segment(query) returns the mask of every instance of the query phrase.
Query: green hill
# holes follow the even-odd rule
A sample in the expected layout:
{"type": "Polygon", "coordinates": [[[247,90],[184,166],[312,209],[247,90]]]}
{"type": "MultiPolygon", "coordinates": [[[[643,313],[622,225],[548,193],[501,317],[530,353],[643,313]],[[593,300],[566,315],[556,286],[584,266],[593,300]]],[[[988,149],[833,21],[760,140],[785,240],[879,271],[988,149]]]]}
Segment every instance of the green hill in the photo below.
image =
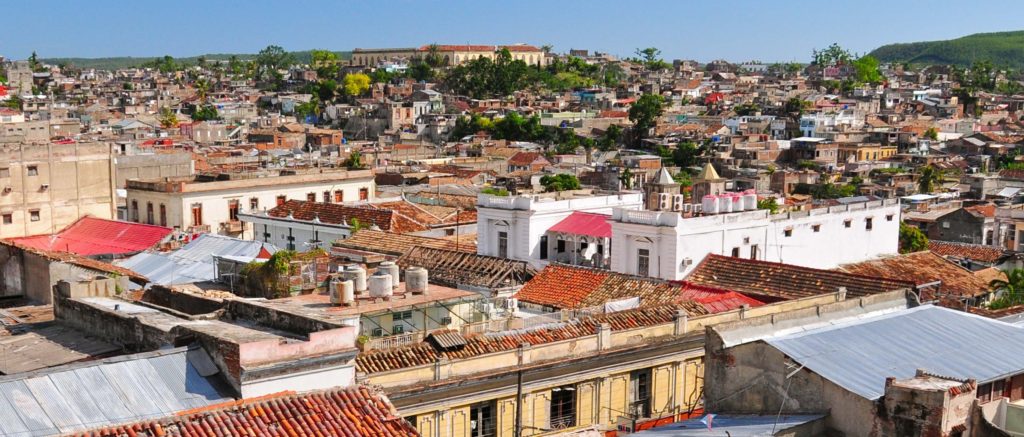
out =
{"type": "MultiPolygon", "coordinates": [[[[70,64],[82,68],[91,68],[111,70],[123,68],[137,67],[158,57],[105,57],[103,58],[41,58],[41,62],[55,65],[63,63],[70,64]]],[[[210,54],[181,58],[174,58],[177,63],[195,64],[200,56],[204,56],[209,61],[226,61],[234,56],[242,60],[250,60],[255,58],[257,54],[210,54]]],[[[311,57],[311,50],[290,52],[300,64],[309,64],[311,57]]],[[[341,59],[349,59],[352,52],[336,52],[341,59]]]]}
{"type": "Polygon", "coordinates": [[[1024,70],[1024,31],[1012,31],[1008,32],[980,33],[949,40],[893,44],[885,45],[869,53],[883,62],[907,62],[913,64],[947,64],[967,66],[974,62],[987,60],[998,66],[1024,70]]]}

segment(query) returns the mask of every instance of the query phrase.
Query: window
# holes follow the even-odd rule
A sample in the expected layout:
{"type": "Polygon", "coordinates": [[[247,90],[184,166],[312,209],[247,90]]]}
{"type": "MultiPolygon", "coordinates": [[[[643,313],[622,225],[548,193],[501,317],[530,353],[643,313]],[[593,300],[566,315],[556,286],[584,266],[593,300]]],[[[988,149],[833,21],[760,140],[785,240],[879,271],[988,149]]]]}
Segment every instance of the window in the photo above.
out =
{"type": "Polygon", "coordinates": [[[893,221],[894,217],[894,215],[893,214],[889,214],[887,215],[886,216],[886,221],[890,221],[889,222],[893,221]]]}
{"type": "Polygon", "coordinates": [[[630,409],[629,413],[633,414],[635,418],[649,417],[650,413],[651,377],[651,373],[650,369],[633,371],[630,375],[630,409]]]}
{"type": "Polygon", "coordinates": [[[558,239],[556,243],[556,253],[564,253],[566,249],[566,244],[565,240],[559,239],[558,239]]]}
{"type": "Polygon", "coordinates": [[[368,200],[369,194],[368,188],[360,188],[359,191],[359,200],[368,200]]]}
{"type": "Polygon", "coordinates": [[[0,178],[9,178],[10,176],[10,169],[8,168],[0,168],[0,178]]]}
{"type": "Polygon", "coordinates": [[[316,194],[312,192],[311,193],[307,193],[306,199],[310,202],[315,202],[316,198],[316,194]]]}
{"type": "Polygon", "coordinates": [[[816,233],[819,232],[820,232],[821,226],[820,224],[816,224],[812,225],[812,231],[816,233]]]}
{"type": "Polygon", "coordinates": [[[191,205],[192,223],[193,226],[200,226],[203,224],[202,209],[202,203],[196,203],[191,205]]]}
{"type": "Polygon", "coordinates": [[[41,218],[39,210],[31,210],[29,211],[30,215],[30,221],[35,222],[40,221],[41,218]]]}
{"type": "Polygon", "coordinates": [[[942,228],[945,229],[949,229],[950,227],[950,222],[946,221],[943,221],[941,224],[942,228]]]}
{"type": "Polygon", "coordinates": [[[136,200],[132,200],[131,205],[130,217],[130,221],[137,222],[139,222],[139,212],[138,203],[136,200]]]}
{"type": "Polygon", "coordinates": [[[235,222],[239,220],[238,215],[240,206],[240,202],[236,199],[228,200],[229,221],[235,222]]]}
{"type": "Polygon", "coordinates": [[[276,206],[281,206],[285,204],[286,202],[286,196],[282,195],[280,195],[276,197],[276,206]]]}
{"type": "Polygon", "coordinates": [[[572,385],[552,388],[549,412],[550,424],[550,429],[566,429],[576,427],[576,387],[572,385]]]}
{"type": "Polygon", "coordinates": [[[160,204],[159,210],[160,218],[160,225],[163,226],[167,226],[167,214],[166,207],[164,204],[160,204]]]}
{"type": "Polygon", "coordinates": [[[405,326],[401,324],[396,325],[392,326],[392,333],[393,335],[397,335],[405,333],[405,326]]]}
{"type": "Polygon", "coordinates": [[[991,400],[992,390],[992,383],[984,384],[978,386],[977,391],[977,397],[980,402],[987,402],[991,400]]]}
{"type": "Polygon", "coordinates": [[[752,245],[750,249],[750,259],[755,260],[757,260],[759,255],[759,250],[758,245],[752,245]]]}
{"type": "Polygon", "coordinates": [[[865,229],[868,230],[872,230],[873,226],[873,218],[871,217],[869,217],[865,219],[865,229]]]}
{"type": "Polygon", "coordinates": [[[406,311],[401,311],[392,313],[392,321],[403,321],[412,319],[412,313],[411,309],[406,311]]]}
{"type": "Polygon", "coordinates": [[[38,174],[38,167],[34,165],[29,165],[31,166],[27,166],[27,175],[30,176],[37,176],[38,174]]]}
{"type": "Polygon", "coordinates": [[[540,259],[545,260],[548,258],[548,237],[545,235],[540,238],[540,259]]]}
{"type": "Polygon", "coordinates": [[[250,212],[254,212],[258,210],[259,206],[259,199],[255,197],[253,197],[249,199],[249,208],[250,212]]]}
{"type": "Polygon", "coordinates": [[[732,249],[731,256],[734,257],[738,258],[740,255],[740,249],[739,247],[735,247],[732,249]]]}
{"type": "Polygon", "coordinates": [[[784,236],[787,237],[791,237],[793,233],[793,229],[791,228],[784,230],[784,236]]]}
{"type": "Polygon", "coordinates": [[[997,380],[992,383],[993,387],[992,394],[992,399],[997,399],[1004,396],[1004,380],[997,380]]]}
{"type": "Polygon", "coordinates": [[[413,428],[418,428],[417,417],[418,416],[412,415],[414,416],[410,416],[404,417],[404,420],[410,424],[413,428]]]}
{"type": "Polygon", "coordinates": [[[4,213],[6,214],[2,214],[2,223],[6,225],[9,224],[13,224],[13,214],[9,213],[4,213]]]}
{"type": "Polygon", "coordinates": [[[334,202],[337,203],[343,203],[344,199],[344,194],[342,190],[335,190],[334,193],[334,202]]]}
{"type": "Polygon", "coordinates": [[[498,234],[498,257],[503,258],[508,258],[508,233],[504,231],[500,231],[498,234]]]}
{"type": "Polygon", "coordinates": [[[638,249],[637,270],[637,275],[645,277],[649,276],[650,264],[649,265],[650,258],[650,253],[649,249],[638,249]]]}
{"type": "Polygon", "coordinates": [[[852,224],[852,221],[849,219],[845,220],[844,221],[844,227],[846,228],[850,228],[852,224]]]}
{"type": "Polygon", "coordinates": [[[470,410],[470,437],[494,437],[497,435],[496,422],[496,401],[489,401],[471,405],[470,410]]]}
{"type": "Polygon", "coordinates": [[[330,203],[331,201],[331,195],[330,191],[324,191],[322,194],[322,199],[323,203],[330,203]]]}
{"type": "Polygon", "coordinates": [[[154,218],[154,212],[153,203],[151,202],[147,202],[146,213],[146,224],[147,224],[151,225],[155,223],[154,218]]]}

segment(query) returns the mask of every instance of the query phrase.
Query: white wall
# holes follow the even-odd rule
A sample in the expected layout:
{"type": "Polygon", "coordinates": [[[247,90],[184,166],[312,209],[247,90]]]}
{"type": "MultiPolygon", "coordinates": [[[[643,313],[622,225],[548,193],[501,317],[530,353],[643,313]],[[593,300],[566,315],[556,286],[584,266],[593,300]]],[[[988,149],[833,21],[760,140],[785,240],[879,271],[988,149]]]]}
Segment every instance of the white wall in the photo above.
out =
{"type": "Polygon", "coordinates": [[[311,250],[314,246],[306,244],[315,238],[321,241],[319,248],[329,249],[331,242],[348,238],[351,234],[350,228],[346,226],[323,224],[314,224],[310,222],[263,216],[261,212],[253,214],[240,214],[240,219],[248,224],[246,229],[250,229],[254,240],[269,243],[280,249],[288,249],[289,228],[294,241],[294,251],[305,252],[311,250]],[[270,237],[265,237],[264,233],[268,233],[270,237]]]}
{"type": "Polygon", "coordinates": [[[243,384],[241,388],[241,394],[243,398],[251,398],[290,390],[298,392],[327,389],[337,387],[347,387],[353,385],[355,381],[355,372],[353,364],[299,373],[293,372],[274,378],[270,378],[243,384]]]}
{"type": "Polygon", "coordinates": [[[637,251],[641,248],[651,248],[651,276],[674,280],[682,279],[710,253],[731,256],[734,248],[739,248],[740,258],[751,258],[753,247],[757,246],[756,259],[816,268],[830,269],[845,264],[897,253],[900,215],[899,203],[878,201],[771,216],[760,210],[683,219],[678,213],[616,211],[612,226],[612,252],[611,267],[613,271],[637,275],[637,251]],[[866,220],[872,217],[872,230],[866,229],[866,220]],[[844,225],[849,219],[850,227],[844,225]]]}

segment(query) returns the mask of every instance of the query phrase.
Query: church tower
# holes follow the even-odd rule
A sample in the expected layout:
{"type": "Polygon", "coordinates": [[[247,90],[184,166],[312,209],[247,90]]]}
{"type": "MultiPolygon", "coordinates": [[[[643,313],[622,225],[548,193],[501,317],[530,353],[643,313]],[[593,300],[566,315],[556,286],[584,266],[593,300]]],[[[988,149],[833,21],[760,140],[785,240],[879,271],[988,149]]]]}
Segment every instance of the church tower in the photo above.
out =
{"type": "Polygon", "coordinates": [[[660,211],[664,210],[668,211],[672,211],[672,196],[680,194],[680,184],[674,180],[667,169],[663,167],[656,173],[653,182],[648,182],[645,187],[646,195],[646,209],[654,211],[660,211]],[[660,196],[665,193],[668,196],[660,196]]]}

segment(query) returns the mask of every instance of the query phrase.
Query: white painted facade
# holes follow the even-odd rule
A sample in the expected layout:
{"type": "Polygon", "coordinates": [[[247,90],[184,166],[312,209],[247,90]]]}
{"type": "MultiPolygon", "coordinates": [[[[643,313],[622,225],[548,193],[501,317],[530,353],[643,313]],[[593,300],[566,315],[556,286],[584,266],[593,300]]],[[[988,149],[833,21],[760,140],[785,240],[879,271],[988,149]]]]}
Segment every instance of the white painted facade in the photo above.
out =
{"type": "Polygon", "coordinates": [[[266,214],[266,211],[240,213],[239,217],[247,229],[251,229],[254,240],[269,243],[281,249],[294,250],[300,252],[306,252],[315,248],[329,249],[332,241],[347,239],[351,234],[351,226],[344,224],[337,224],[325,223],[318,220],[305,221],[292,218],[272,217],[266,214]]]}
{"type": "Polygon", "coordinates": [[[709,254],[736,256],[823,269],[897,253],[900,217],[900,208],[896,199],[849,204],[770,216],[766,210],[759,210],[686,218],[675,212],[636,211],[615,209],[612,222],[611,269],[616,272],[674,280],[682,279],[709,254]],[[647,253],[647,273],[642,272],[641,250],[647,253]]]}
{"type": "MultiPolygon", "coordinates": [[[[526,261],[538,269],[546,265],[551,259],[541,259],[540,243],[547,230],[575,211],[603,214],[611,214],[614,209],[639,210],[643,204],[642,193],[626,193],[564,200],[546,199],[526,196],[510,197],[479,195],[477,202],[477,240],[478,254],[526,261]],[[505,253],[502,253],[502,235],[504,235],[505,253]]],[[[551,250],[548,255],[555,255],[551,250]]]]}

